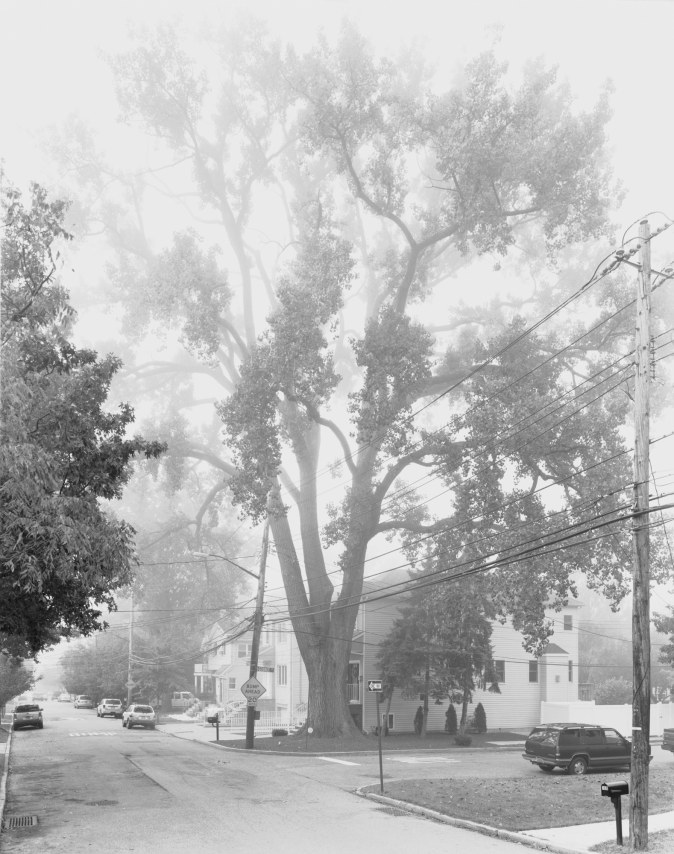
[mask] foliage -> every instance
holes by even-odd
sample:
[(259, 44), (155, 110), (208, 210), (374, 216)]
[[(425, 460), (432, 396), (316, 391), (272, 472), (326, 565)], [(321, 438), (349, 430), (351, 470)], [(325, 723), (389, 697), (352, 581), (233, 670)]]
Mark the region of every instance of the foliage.
[(454, 742), (457, 746), (464, 747), (470, 746), (472, 742), (472, 737), (462, 732), (460, 732), (455, 735)]
[(33, 673), (25, 667), (22, 660), (2, 652), (0, 656), (0, 708), (4, 707), (10, 700), (30, 690), (34, 684)]
[(450, 703), (446, 712), (445, 731), (449, 734), (456, 734), (458, 729), (458, 723), (456, 709), (453, 703)]
[(621, 677), (608, 679), (596, 685), (594, 695), (594, 700), (597, 705), (613, 705), (632, 704), (633, 700), (633, 692), (632, 683)]
[[(88, 199), (105, 198), (90, 210), (102, 221), (118, 256), (114, 291), (127, 304), (129, 336), (170, 321), (190, 356), (137, 366), (146, 389), (161, 377), (178, 386), (189, 372), (213, 382), (226, 445), (181, 440), (172, 461), (179, 476), (191, 461), (195, 481), (209, 467), (243, 513), (254, 522), (269, 514), (293, 623), (309, 678), (314, 731), (334, 735), (352, 728), (343, 690), (368, 550), (386, 535), (416, 561), (427, 537), (434, 543), (431, 570), (450, 578), (500, 562), (489, 578), (481, 621), (508, 614), (532, 651), (543, 646), (551, 630), (544, 607), (560, 607), (573, 588), (573, 571), (590, 567), (593, 584), (618, 601), (629, 588), (620, 512), (629, 478), (620, 433), (628, 397), (604, 386), (628, 325), (599, 292), (586, 287), (569, 336), (561, 335), (557, 309), (588, 276), (576, 242), (605, 237), (614, 190), (605, 153), (606, 96), (591, 110), (578, 109), (567, 86), (539, 61), (524, 66), (518, 86), (491, 51), (462, 68), (446, 92), (431, 86), (432, 71), (411, 51), (403, 62), (377, 58), (366, 41), (348, 25), (333, 45), (324, 37), (302, 55), (271, 42), (258, 24), (214, 35), (208, 70), (170, 28), (145, 35), (136, 47), (111, 61), (124, 117), (153, 137), (163, 162), (130, 183), (79, 135), (70, 144), (67, 163), (79, 166)], [(188, 160), (193, 170), (194, 215), (219, 230), (214, 241), (226, 246), (229, 275), (216, 269), (216, 255), (190, 239), (190, 221), (167, 254), (149, 244), (144, 216), (159, 173)], [(521, 283), (517, 245), (546, 282), (529, 294), (507, 293), (507, 280), (499, 278), (491, 307), (462, 305), (463, 273), (478, 258), (494, 261)], [(337, 457), (342, 489), (323, 540), (325, 502), (321, 476)], [(456, 646), (467, 697), (480, 662), (469, 660), (466, 631)], [(418, 668), (412, 628), (400, 663), (390, 656), (389, 670)], [(204, 478), (202, 507), (222, 497), (211, 479)], [(596, 521), (615, 525), (610, 540), (590, 536)], [(552, 486), (559, 513), (549, 513), (542, 491)], [(340, 546), (334, 565), (325, 557), (324, 542)], [(428, 631), (450, 649), (447, 627)], [(448, 496), (429, 507), (422, 489)], [(559, 547), (570, 530), (577, 535), (572, 549)], [(119, 175), (113, 191), (100, 176)], [(172, 394), (164, 402), (174, 424)], [(562, 273), (542, 265), (554, 258)], [(427, 476), (416, 494), (419, 469)], [(540, 316), (549, 322), (529, 332)]]
[(480, 701), (475, 708), (474, 717), (475, 726), (478, 733), (483, 733), (487, 731), (487, 722), (485, 709)]
[(101, 504), (101, 500), (119, 498), (131, 472), (131, 462), (135, 456), (156, 457), (165, 449), (164, 444), (126, 437), (134, 412), (126, 403), (113, 413), (106, 406), (111, 380), (121, 365), (113, 355), (100, 360), (94, 352), (76, 348), (68, 338), (73, 314), (64, 291), (53, 280), (56, 268), (54, 243), (65, 236), (62, 224), (65, 207), (62, 203), (48, 203), (43, 189), (32, 186), (30, 208), (24, 208), (16, 192), (9, 188), (5, 206), (8, 226), (3, 237), (2, 291), (4, 304), (12, 309), (3, 319), (2, 438), (0, 445), (0, 600), (0, 633), (4, 644), (17, 654), (33, 655), (73, 632), (89, 633), (101, 625), (101, 606), (114, 607), (113, 592), (128, 582), (133, 556), (133, 530)]

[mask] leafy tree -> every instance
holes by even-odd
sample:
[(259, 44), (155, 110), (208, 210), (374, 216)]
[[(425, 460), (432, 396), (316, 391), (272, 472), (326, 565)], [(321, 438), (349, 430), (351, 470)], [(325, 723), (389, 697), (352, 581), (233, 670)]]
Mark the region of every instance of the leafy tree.
[(95, 352), (77, 348), (68, 340), (73, 314), (66, 295), (56, 280), (56, 244), (68, 238), (63, 227), (64, 203), (48, 201), (45, 191), (34, 184), (28, 209), (14, 189), (6, 188), (3, 203), (6, 224), (2, 239), (3, 362), (2, 385), (2, 437), (0, 444), (0, 632), (3, 644), (15, 654), (33, 655), (73, 632), (89, 633), (102, 625), (100, 606), (114, 607), (113, 592), (129, 581), (133, 557), (133, 530), (102, 503), (120, 497), (131, 472), (131, 462), (135, 456), (156, 457), (166, 446), (137, 437), (127, 438), (134, 411), (125, 403), (115, 413), (106, 409), (109, 386), (121, 363), (112, 355), (99, 360)]
[(595, 703), (598, 705), (611, 705), (632, 704), (633, 700), (633, 692), (632, 683), (621, 677), (615, 677), (606, 680), (598, 684), (595, 689)]
[(25, 667), (22, 660), (2, 652), (0, 656), (0, 710), (11, 700), (29, 690), (34, 686), (34, 677), (32, 672)]
[[(198, 461), (205, 503), (220, 500), (225, 489), (251, 521), (269, 516), (294, 628), (310, 680), (314, 732), (331, 736), (353, 729), (345, 696), (346, 673), (368, 550), (380, 536), (397, 537), (414, 561), (424, 537), (448, 534), (441, 572), (464, 560), (465, 543), (482, 538), (469, 557), (475, 570), (498, 553), (510, 555), (509, 568), (490, 589), (494, 614), (509, 614), (534, 648), (549, 634), (545, 605), (562, 606), (576, 569), (592, 566), (592, 583), (618, 600), (628, 588), (621, 535), (592, 540), (592, 521), (619, 520), (620, 490), (629, 483), (619, 429), (625, 413), (624, 397), (609, 394), (611, 350), (621, 342), (621, 287), (586, 288), (571, 340), (559, 334), (555, 310), (585, 279), (574, 244), (607, 235), (612, 188), (604, 147), (607, 98), (587, 113), (576, 109), (568, 88), (540, 63), (527, 64), (516, 88), (491, 51), (470, 62), (449, 90), (438, 93), (422, 60), (408, 52), (405, 63), (378, 59), (358, 33), (347, 27), (335, 46), (324, 39), (302, 56), (271, 42), (255, 23), (240, 31), (218, 32), (209, 46), (217, 60), (206, 72), (168, 27), (144, 36), (137, 47), (111, 61), (125, 118), (151, 135), (163, 164), (131, 180), (95, 149), (83, 128), (68, 127), (68, 162), (84, 176), (82, 209), (101, 219), (118, 257), (114, 294), (128, 303), (128, 339), (154, 332), (182, 345), (184, 353), (138, 364), (133, 379), (164, 397), (176, 478)], [(474, 259), (521, 274), (510, 250), (517, 244), (546, 284), (532, 293), (498, 294), (488, 312), (459, 303), (441, 314), (423, 308), (454, 287)], [(184, 186), (186, 162), (191, 165), (194, 220), (158, 250), (148, 236), (145, 211), (158, 192), (170, 204), (155, 176), (173, 163)], [(216, 445), (206, 428), (194, 435), (189, 417), (175, 419), (176, 390), (190, 372), (211, 383), (225, 430), (225, 447)], [(321, 485), (326, 458), (337, 458), (343, 498), (332, 503), (330, 524), (323, 530), (326, 503)], [(413, 489), (418, 470), (429, 473), (426, 485), (447, 490), (449, 499), (432, 513)], [(539, 546), (573, 529), (582, 544), (564, 553)], [(206, 221), (224, 255), (203, 246), (190, 227)], [(561, 511), (548, 514), (540, 489), (555, 482)], [(458, 499), (465, 484), (473, 484), (469, 512)], [(527, 327), (549, 311), (550, 323), (533, 334)], [(563, 260), (557, 277), (542, 265), (552, 257)], [(326, 557), (325, 545), (341, 549), (334, 567)]]

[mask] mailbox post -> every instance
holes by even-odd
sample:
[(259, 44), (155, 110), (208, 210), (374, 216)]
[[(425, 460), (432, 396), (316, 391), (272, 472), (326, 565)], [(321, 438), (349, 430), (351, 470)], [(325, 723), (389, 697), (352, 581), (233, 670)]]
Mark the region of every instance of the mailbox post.
[(621, 796), (629, 794), (629, 786), (627, 781), (621, 780), (616, 780), (607, 782), (601, 784), (601, 792), (602, 796), (610, 797), (615, 809), (616, 823), (616, 841), (618, 845), (623, 845), (622, 824)]

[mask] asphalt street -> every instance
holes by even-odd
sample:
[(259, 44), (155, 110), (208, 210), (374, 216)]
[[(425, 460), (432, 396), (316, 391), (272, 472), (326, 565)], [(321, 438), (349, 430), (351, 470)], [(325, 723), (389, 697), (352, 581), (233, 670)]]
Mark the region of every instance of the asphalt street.
[[(248, 854), (258, 848), (281, 854), (338, 854), (378, 854), (425, 849), (464, 848), (478, 854), (508, 854), (516, 849), (514, 843), (435, 822), (354, 795), (354, 788), (378, 780), (378, 764), (373, 777), (373, 757), (294, 757), (227, 751), (187, 737), (176, 738), (162, 730), (123, 729), (119, 720), (97, 718), (95, 712), (46, 702), (44, 730), (23, 730), (13, 734), (4, 818), (12, 825), (35, 818), (37, 824), (6, 829), (0, 837), (1, 854), (65, 854), (98, 851), (203, 854)], [(415, 762), (399, 758), (387, 764), (387, 775), (447, 773), (448, 763)]]

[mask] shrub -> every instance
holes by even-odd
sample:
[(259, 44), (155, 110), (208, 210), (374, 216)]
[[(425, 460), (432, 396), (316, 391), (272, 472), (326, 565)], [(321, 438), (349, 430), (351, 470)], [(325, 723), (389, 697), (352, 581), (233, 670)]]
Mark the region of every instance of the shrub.
[(455, 736), (454, 741), (457, 746), (468, 747), (472, 742), (472, 738), (464, 733), (459, 733)]
[(453, 704), (451, 702), (446, 713), (445, 731), (452, 735), (457, 733), (458, 726), (456, 710)]
[(612, 705), (631, 704), (633, 696), (632, 684), (621, 677), (606, 680), (597, 685), (595, 691), (595, 703), (598, 705)]
[(487, 730), (487, 724), (486, 713), (481, 702), (475, 707), (474, 720), (475, 727), (478, 733), (485, 733)]
[(281, 736), (287, 736), (288, 734), (288, 730), (281, 728), (275, 728), (277, 729), (272, 729), (271, 733), (272, 737)]

